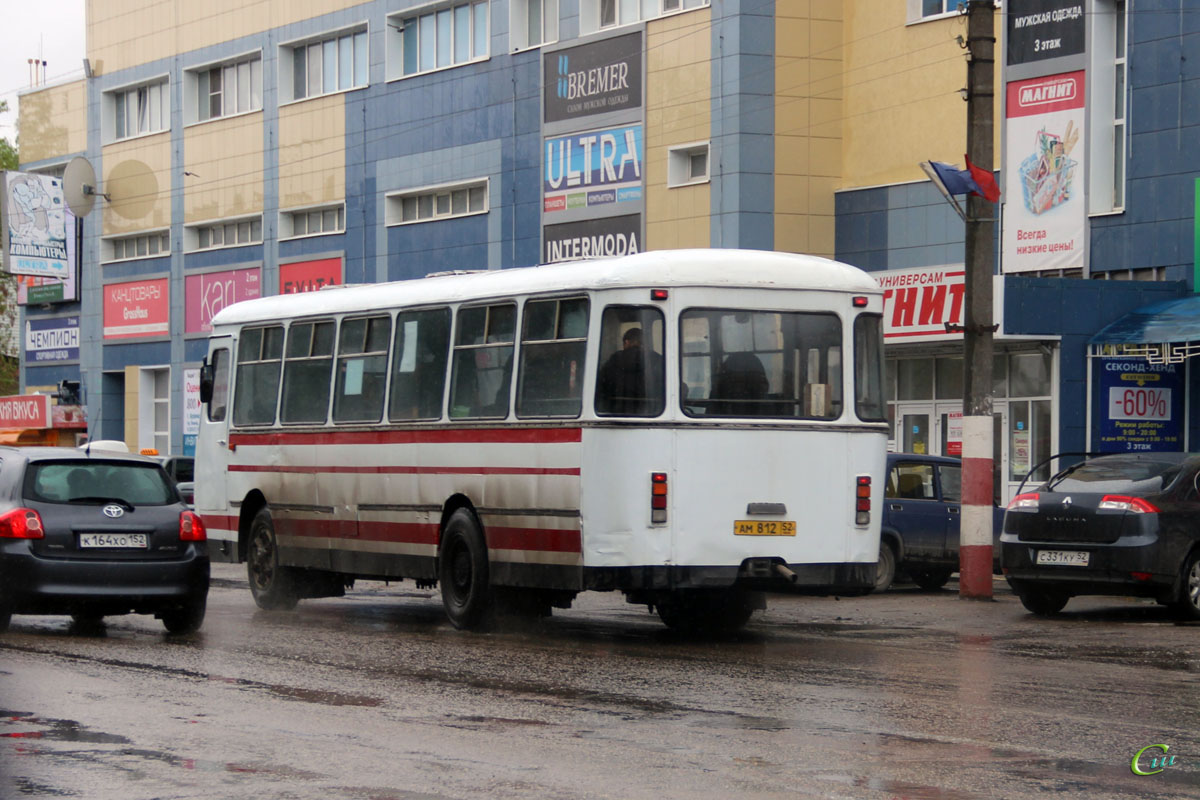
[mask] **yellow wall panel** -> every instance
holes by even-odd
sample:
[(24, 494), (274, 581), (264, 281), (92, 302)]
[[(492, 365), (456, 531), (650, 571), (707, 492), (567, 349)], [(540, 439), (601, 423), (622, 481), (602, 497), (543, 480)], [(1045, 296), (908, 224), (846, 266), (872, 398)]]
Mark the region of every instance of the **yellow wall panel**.
[(279, 187), (280, 207), (284, 209), (344, 201), (345, 194), (345, 122), (344, 95), (336, 94), (285, 106), (280, 109)]
[(644, 249), (662, 249), (682, 247), (708, 247), (711, 243), (710, 220), (711, 198), (710, 183), (668, 189), (668, 152), (671, 147), (711, 140), (711, 11), (704, 9), (668, 17), (648, 24), (646, 49), (647, 93), (645, 107), (645, 160), (646, 212)]
[(140, 366), (133, 365), (125, 367), (124, 416), (124, 441), (131, 447), (136, 448), (139, 440), (139, 414)]
[(262, 114), (256, 113), (207, 122), (186, 128), (184, 139), (184, 156), (185, 170), (195, 175), (183, 177), (185, 224), (260, 213), (263, 209), (263, 127)]
[(227, 41), (234, 35), (245, 36), (360, 5), (356, 0), (206, 0), (202, 3), (183, 0), (88, 0), (88, 55), (97, 74), (107, 74), (123, 69)]
[(169, 227), (171, 220), (171, 197), (174, 186), (172, 181), (170, 135), (162, 133), (105, 145), (101, 154), (101, 188), (111, 199), (99, 201), (96, 207), (103, 211), (103, 235), (113, 235)]
[(87, 118), (85, 82), (81, 80), (24, 93), (19, 98), (18, 143), (21, 162), (28, 163), (61, 157), (86, 150)]

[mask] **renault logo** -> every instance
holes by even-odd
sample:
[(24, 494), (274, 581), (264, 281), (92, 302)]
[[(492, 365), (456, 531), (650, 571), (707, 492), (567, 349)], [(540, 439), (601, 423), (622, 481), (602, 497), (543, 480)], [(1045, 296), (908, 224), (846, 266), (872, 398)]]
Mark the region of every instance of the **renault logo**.
[(1072, 503), (1072, 499), (1069, 495), (1062, 500), (1062, 506), (1066, 508), (1070, 507)]
[(125, 512), (121, 505), (111, 504), (103, 507), (102, 511), (105, 516), (115, 519), (123, 516)]

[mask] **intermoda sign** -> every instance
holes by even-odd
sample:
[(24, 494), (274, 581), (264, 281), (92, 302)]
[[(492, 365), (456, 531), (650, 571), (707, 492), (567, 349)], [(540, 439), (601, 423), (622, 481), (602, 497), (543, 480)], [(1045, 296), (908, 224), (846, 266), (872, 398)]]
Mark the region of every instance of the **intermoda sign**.
[(637, 32), (544, 54), (544, 114), (546, 123), (575, 119), (596, 114), (640, 108), (642, 101), (642, 33)]
[(635, 214), (547, 226), (544, 229), (544, 263), (548, 263), (630, 255), (640, 252), (641, 215)]

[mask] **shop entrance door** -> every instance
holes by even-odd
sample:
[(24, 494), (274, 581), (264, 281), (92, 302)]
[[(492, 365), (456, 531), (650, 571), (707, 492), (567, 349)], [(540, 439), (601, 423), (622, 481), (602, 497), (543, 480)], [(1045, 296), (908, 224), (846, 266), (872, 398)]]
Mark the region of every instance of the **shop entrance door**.
[(899, 446), (899, 451), (921, 455), (936, 454), (937, 439), (932, 429), (933, 409), (930, 403), (898, 404), (896, 411), (896, 416), (898, 429), (895, 440)]

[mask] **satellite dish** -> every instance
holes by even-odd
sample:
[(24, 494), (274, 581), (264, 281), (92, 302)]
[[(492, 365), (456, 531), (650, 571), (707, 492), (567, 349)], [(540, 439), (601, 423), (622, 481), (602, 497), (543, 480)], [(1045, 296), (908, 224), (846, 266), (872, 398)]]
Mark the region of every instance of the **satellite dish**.
[(67, 166), (63, 175), (64, 196), (70, 210), (76, 217), (83, 217), (90, 213), (93, 208), (96, 196), (100, 196), (108, 200), (108, 195), (96, 191), (96, 177), (93, 167), (85, 157), (77, 156)]

